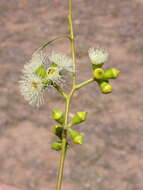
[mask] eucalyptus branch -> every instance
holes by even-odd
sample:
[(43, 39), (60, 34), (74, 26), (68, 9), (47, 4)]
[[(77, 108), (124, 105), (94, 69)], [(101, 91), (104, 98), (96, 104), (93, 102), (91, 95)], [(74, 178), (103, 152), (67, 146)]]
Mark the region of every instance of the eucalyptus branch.
[(69, 0), (69, 9), (68, 20), (70, 36), (71, 45), (71, 49), (73, 62), (73, 86), (71, 91), (69, 95), (67, 96), (66, 101), (65, 119), (64, 128), (62, 136), (62, 147), (60, 159), (60, 164), (58, 174), (58, 180), (56, 190), (61, 190), (62, 181), (64, 165), (66, 150), (67, 136), (68, 122), (68, 118), (70, 107), (70, 102), (72, 97), (74, 93), (74, 89), (76, 84), (76, 67), (75, 52), (74, 35), (73, 29), (72, 12), (72, 0)]
[[(69, 122), (69, 117), (71, 102), (71, 100), (75, 92), (81, 88), (86, 86), (93, 82), (97, 84), (102, 94), (112, 93), (112, 86), (110, 83), (110, 79), (115, 79), (120, 75), (120, 71), (114, 68), (112, 68), (105, 70), (102, 68), (104, 64), (108, 59), (108, 54), (105, 50), (101, 49), (90, 48), (88, 53), (92, 67), (92, 77), (76, 85), (76, 68), (75, 45), (75, 40), (73, 28), (72, 4), (72, 0), (68, 0), (69, 6), (68, 17), (68, 21), (69, 35), (60, 35), (46, 42), (36, 49), (32, 56), (32, 58), (29, 63), (25, 65), (23, 71), (23, 75), (20, 81), (20, 90), (25, 99), (30, 104), (34, 106), (39, 107), (44, 103), (44, 94), (48, 88), (53, 87), (64, 97), (65, 103), (65, 111), (63, 112), (60, 110), (53, 110), (53, 119), (58, 123), (53, 126), (53, 132), (58, 139), (57, 141), (52, 143), (52, 148), (57, 151), (60, 151), (60, 160), (58, 172), (58, 178), (56, 188), (56, 190), (61, 190), (63, 175), (64, 166), (67, 149), (69, 148), (70, 144), (70, 139), (73, 143), (81, 145), (83, 142), (83, 136), (78, 131), (73, 129), (72, 126), (78, 125), (86, 120), (87, 112), (85, 111), (77, 111)], [(53, 52), (46, 55), (42, 53), (43, 49), (52, 43), (63, 38), (68, 39), (70, 42), (71, 51), (72, 59), (62, 54)], [(73, 74), (72, 75), (72, 86), (69, 92), (67, 93), (61, 88), (65, 82), (65, 75), (70, 76), (69, 73)], [(48, 57), (48, 64), (47, 62), (45, 57)]]

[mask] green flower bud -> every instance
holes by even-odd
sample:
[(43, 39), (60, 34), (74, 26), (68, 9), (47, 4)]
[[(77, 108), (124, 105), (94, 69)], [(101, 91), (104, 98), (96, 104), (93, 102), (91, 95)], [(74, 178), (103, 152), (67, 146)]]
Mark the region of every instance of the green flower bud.
[(107, 94), (112, 92), (112, 86), (109, 82), (108, 84), (108, 81), (98, 81), (98, 83), (102, 93)]
[(96, 79), (102, 79), (104, 75), (104, 70), (102, 68), (98, 68), (94, 70), (93, 73), (93, 77)]
[(53, 142), (52, 145), (52, 149), (57, 151), (61, 150), (62, 146), (62, 143), (60, 142)]
[(70, 124), (71, 124), (71, 126), (78, 124), (86, 120), (87, 112), (77, 112), (74, 116)]
[(104, 72), (104, 79), (115, 79), (119, 76), (120, 72), (118, 69), (112, 68), (107, 70)]
[(45, 68), (43, 67), (45, 66), (42, 66), (38, 67), (36, 71), (34, 73), (40, 77), (44, 79), (45, 78), (47, 77), (47, 73)]
[(53, 114), (52, 115), (53, 119), (57, 121), (58, 123), (63, 124), (64, 122), (64, 116), (62, 111), (58, 110), (53, 110)]
[(59, 125), (55, 125), (54, 127), (53, 125), (52, 132), (61, 139), (62, 137), (63, 127)]
[(83, 144), (83, 136), (77, 131), (70, 128), (69, 131), (70, 135), (72, 139), (75, 144), (81, 144), (79, 145)]

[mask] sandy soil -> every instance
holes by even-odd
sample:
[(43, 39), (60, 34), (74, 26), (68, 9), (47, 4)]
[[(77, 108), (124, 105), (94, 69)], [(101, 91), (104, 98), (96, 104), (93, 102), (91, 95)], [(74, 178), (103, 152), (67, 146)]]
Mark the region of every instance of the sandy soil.
[[(105, 68), (112, 67), (116, 67), (120, 69), (122, 73), (119, 79), (113, 82), (114, 92), (109, 95), (101, 95), (96, 84), (92, 84), (75, 95), (73, 100), (72, 113), (81, 110), (88, 110), (88, 120), (77, 128), (86, 135), (83, 147), (73, 145), (67, 156), (65, 172), (64, 177), (63, 190), (143, 190), (143, 128), (142, 124), (143, 120), (143, 101), (142, 97), (143, 91), (142, 85), (143, 73), (143, 0), (74, 0), (74, 24), (76, 36), (76, 51), (78, 67), (79, 81), (87, 79), (91, 74), (90, 64), (87, 54), (88, 48), (94, 46), (100, 46), (106, 48), (110, 54), (110, 59)], [(54, 123), (51, 118), (51, 109), (55, 108), (64, 110), (63, 99), (52, 91), (47, 98), (47, 104), (39, 109), (34, 109), (25, 102), (19, 91), (18, 82), (24, 64), (29, 60), (32, 53), (36, 47), (43, 42), (58, 34), (67, 33), (67, 3), (64, 1), (58, 4), (54, 4), (51, 0), (22, 0), (0, 0), (0, 182), (20, 188), (28, 190), (54, 190), (57, 173), (57, 168), (59, 161), (59, 153), (52, 151), (49, 144), (55, 139), (51, 132), (51, 127)], [(63, 40), (50, 47), (50, 50), (62, 51), (69, 55), (70, 51), (68, 42)]]

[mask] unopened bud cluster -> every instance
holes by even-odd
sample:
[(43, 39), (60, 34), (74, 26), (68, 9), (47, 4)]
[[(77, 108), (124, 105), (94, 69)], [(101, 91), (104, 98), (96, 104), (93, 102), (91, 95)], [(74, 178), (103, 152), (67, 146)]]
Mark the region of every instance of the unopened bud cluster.
[[(53, 126), (52, 131), (58, 138), (58, 141), (52, 143), (52, 149), (57, 150), (55, 151), (61, 150), (62, 146), (62, 142), (61, 142), (63, 137), (64, 133), (63, 133), (65, 129), (64, 123), (64, 119), (65, 117), (63, 112), (59, 110), (53, 110), (53, 115), (52, 113), (53, 118), (58, 124)], [(78, 131), (71, 128), (71, 127), (81, 123), (85, 121), (86, 120), (87, 112), (77, 112), (73, 117), (72, 119), (66, 127), (66, 132), (67, 132), (69, 137), (73, 143), (82, 145), (81, 144), (83, 143), (83, 137)], [(68, 141), (67, 144), (67, 148), (69, 144), (69, 142)]]
[(97, 83), (102, 93), (107, 94), (112, 92), (112, 86), (109, 82), (110, 79), (115, 79), (119, 76), (120, 72), (118, 69), (114, 68), (112, 68), (105, 70), (102, 68), (105, 62), (107, 62), (108, 58), (108, 56), (107, 52), (104, 51), (106, 50), (98, 49), (91, 48), (89, 51), (89, 55), (92, 65), (93, 73), (93, 77), (94, 79)]

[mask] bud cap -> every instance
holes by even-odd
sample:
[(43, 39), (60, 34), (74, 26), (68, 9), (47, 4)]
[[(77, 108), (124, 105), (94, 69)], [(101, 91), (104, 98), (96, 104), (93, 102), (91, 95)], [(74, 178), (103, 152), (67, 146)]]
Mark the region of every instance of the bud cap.
[(107, 94), (112, 92), (112, 85), (109, 83), (105, 81), (102, 81), (99, 85), (102, 93)]
[(87, 114), (87, 112), (77, 112), (74, 116), (71, 122), (71, 126), (74, 125), (78, 124), (86, 120)]
[(64, 116), (62, 111), (58, 110), (53, 110), (52, 116), (54, 120), (56, 120), (58, 123), (63, 124), (64, 122)]
[(98, 68), (94, 70), (93, 73), (93, 77), (96, 79), (102, 79), (104, 75), (104, 70), (102, 68)]
[(72, 139), (75, 144), (81, 144), (79, 145), (83, 144), (83, 136), (77, 131), (70, 128), (69, 131), (70, 135)]
[(120, 72), (119, 70), (115, 68), (111, 68), (111, 69), (106, 70), (104, 74), (104, 79), (115, 79), (119, 76)]

